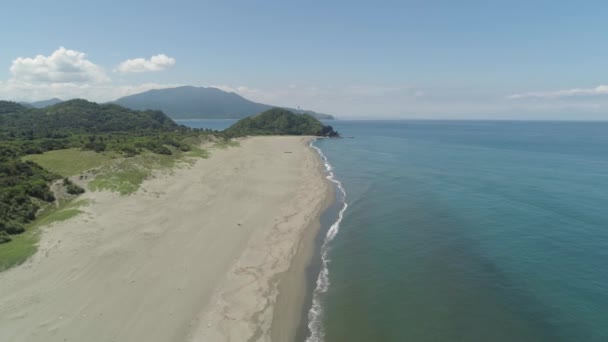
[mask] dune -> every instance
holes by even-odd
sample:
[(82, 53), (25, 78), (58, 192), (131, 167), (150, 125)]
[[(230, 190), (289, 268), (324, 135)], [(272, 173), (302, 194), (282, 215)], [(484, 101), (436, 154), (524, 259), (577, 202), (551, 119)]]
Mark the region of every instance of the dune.
[[(144, 183), (139, 191), (129, 197), (107, 192), (88, 192), (82, 196), (91, 203), (75, 218), (43, 228), (38, 252), (24, 264), (0, 273), (0, 341), (269, 341), (272, 335), (288, 340), (293, 338), (302, 311), (304, 283), (292, 279), (303, 279), (304, 270), (320, 215), (332, 193), (316, 154), (308, 145), (311, 137), (255, 137), (242, 140), (239, 147), (213, 150), (210, 158), (198, 160), (192, 167), (175, 169), (169, 174), (160, 174)], [(275, 312), (281, 312), (280, 326), (273, 322)], [(282, 300), (277, 302), (280, 287)], [(294, 286), (281, 286), (283, 281)]]

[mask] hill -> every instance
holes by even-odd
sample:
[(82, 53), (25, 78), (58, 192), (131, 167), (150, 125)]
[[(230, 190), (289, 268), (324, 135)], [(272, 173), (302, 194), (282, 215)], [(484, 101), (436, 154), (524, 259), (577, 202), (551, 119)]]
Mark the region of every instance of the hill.
[[(154, 109), (163, 111), (173, 118), (178, 119), (239, 119), (260, 113), (274, 107), (269, 105), (253, 102), (237, 94), (210, 87), (203, 87), (183, 86), (181, 87), (150, 90), (145, 92), (120, 98), (112, 102), (122, 106), (138, 110)], [(316, 112), (293, 110), (298, 113), (306, 113), (321, 119), (334, 119), (331, 115), (315, 113)]]
[(322, 136), (337, 137), (338, 133), (334, 131), (332, 127), (323, 125), (320, 121), (307, 114), (297, 114), (282, 108), (274, 108), (250, 117), (248, 117), (240, 120), (225, 130), (225, 133), (231, 136), (262, 135), (305, 135)]
[(51, 99), (33, 102), (29, 103), (29, 105), (35, 108), (43, 108), (57, 104), (62, 102), (64, 101), (57, 98), (53, 98)]
[(23, 111), (27, 109), (27, 107), (22, 104), (14, 102), (8, 101), (0, 101), (0, 115), (5, 114), (18, 112)]
[(4, 140), (10, 137), (26, 137), (30, 139), (49, 137), (55, 135), (82, 133), (125, 132), (139, 130), (173, 130), (179, 126), (161, 111), (136, 111), (113, 104), (99, 104), (79, 99), (74, 99), (41, 109), (29, 109), (16, 103), (0, 101), (0, 114), (0, 139)]
[[(161, 111), (138, 111), (111, 104), (100, 104), (78, 99), (63, 102), (41, 109), (29, 108), (14, 102), (0, 101), (0, 244), (12, 241), (12, 235), (23, 233), (28, 223), (36, 218), (41, 208), (48, 207), (50, 203), (56, 203), (55, 194), (48, 185), (61, 177), (31, 161), (22, 159), (27, 155), (40, 154), (53, 150), (72, 151), (88, 150), (89, 154), (97, 152), (110, 151), (112, 156), (131, 157), (144, 153), (163, 155), (179, 154), (192, 149), (191, 140), (195, 141), (206, 132), (178, 125)], [(66, 178), (62, 184), (67, 193), (76, 195), (85, 191)], [(76, 151), (58, 162), (65, 164), (77, 164), (81, 162)], [(94, 156), (93, 159), (110, 158), (104, 155)]]

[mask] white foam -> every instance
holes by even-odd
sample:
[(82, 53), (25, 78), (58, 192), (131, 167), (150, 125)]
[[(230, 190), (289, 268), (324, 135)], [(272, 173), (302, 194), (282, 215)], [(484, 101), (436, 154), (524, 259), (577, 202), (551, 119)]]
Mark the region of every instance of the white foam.
[(329, 275), (329, 263), (328, 252), (330, 243), (338, 233), (343, 216), (348, 206), (346, 202), (346, 193), (341, 182), (335, 178), (332, 167), (327, 158), (320, 149), (311, 142), (310, 146), (318, 152), (324, 162), (325, 168), (328, 175), (327, 179), (336, 184), (342, 195), (342, 207), (339, 212), (337, 220), (332, 224), (327, 233), (321, 248), (321, 254), (322, 264), (320, 272), (316, 282), (316, 287), (313, 294), (312, 306), (308, 313), (308, 327), (310, 331), (310, 335), (305, 342), (320, 342), (324, 341), (324, 333), (322, 323), (323, 309), (321, 301), (321, 297), (328, 289), (330, 284)]

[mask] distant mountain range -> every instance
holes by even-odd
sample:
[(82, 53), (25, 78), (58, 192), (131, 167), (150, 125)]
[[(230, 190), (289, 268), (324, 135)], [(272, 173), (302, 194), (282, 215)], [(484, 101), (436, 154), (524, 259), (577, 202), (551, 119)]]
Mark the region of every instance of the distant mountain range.
[(19, 103), (27, 107), (34, 108), (43, 108), (63, 102), (64, 101), (57, 98), (51, 98), (53, 99), (38, 101), (29, 103), (23, 102)]
[[(173, 119), (239, 119), (257, 114), (278, 106), (275, 106), (253, 102), (237, 94), (210, 87), (181, 86), (181, 87), (150, 90), (145, 92), (123, 97), (111, 102), (135, 110), (144, 110), (148, 109), (161, 110)], [(320, 120), (333, 120), (334, 116), (313, 111), (282, 107), (297, 114), (308, 114)], [(21, 102), (20, 104), (30, 108), (42, 108), (64, 102), (60, 99), (55, 98), (47, 100), (29, 103)]]
[[(161, 110), (171, 117), (177, 119), (239, 119), (260, 113), (275, 107), (275, 106), (253, 102), (235, 93), (223, 91), (219, 89), (210, 87), (203, 87), (183, 86), (181, 87), (151, 90), (141, 93), (120, 98), (112, 102), (125, 107), (138, 110), (153, 109)], [(285, 108), (298, 114), (309, 114), (318, 119), (335, 119), (331, 115), (290, 108)]]

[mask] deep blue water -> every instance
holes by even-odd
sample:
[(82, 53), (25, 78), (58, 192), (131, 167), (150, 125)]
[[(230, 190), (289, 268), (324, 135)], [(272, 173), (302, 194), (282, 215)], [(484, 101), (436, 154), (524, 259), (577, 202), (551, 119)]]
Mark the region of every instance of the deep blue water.
[(608, 341), (608, 123), (538, 122), (412, 121), (336, 121), (331, 124), (344, 135), (355, 138), (319, 140), (315, 143), (325, 154), (346, 191), (348, 207), (338, 233), (328, 246), (330, 288), (320, 296), (322, 308), (321, 326), (326, 341)]

